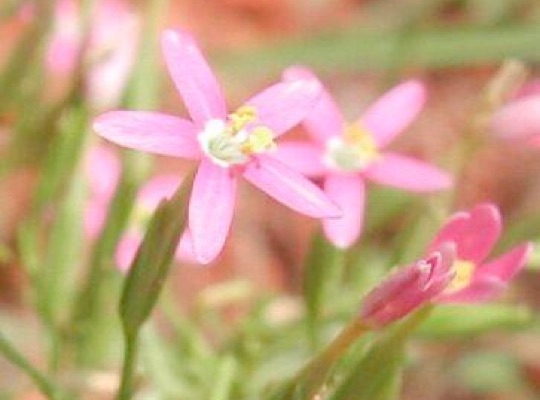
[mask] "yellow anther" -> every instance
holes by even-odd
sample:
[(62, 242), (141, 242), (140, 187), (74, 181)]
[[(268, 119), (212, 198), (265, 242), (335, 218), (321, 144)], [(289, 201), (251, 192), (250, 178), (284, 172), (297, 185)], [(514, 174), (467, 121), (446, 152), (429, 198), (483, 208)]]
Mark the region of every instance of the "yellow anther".
[(251, 106), (242, 106), (233, 113), (229, 115), (229, 124), (234, 134), (238, 133), (241, 130), (249, 123), (256, 121), (257, 117), (257, 113), (255, 108)]
[(376, 144), (374, 141), (370, 132), (358, 124), (354, 124), (347, 127), (345, 133), (344, 132), (345, 141), (352, 146), (352, 147), (363, 159), (370, 160), (374, 160), (380, 157)]
[(271, 150), (275, 148), (276, 144), (274, 141), (273, 134), (272, 130), (266, 127), (262, 126), (258, 126), (253, 129), (250, 134), (247, 140), (244, 144), (242, 148), (243, 153), (246, 154), (259, 153)]
[(464, 260), (456, 260), (453, 265), (452, 268), (455, 273), (455, 275), (453, 279), (447, 287), (446, 291), (450, 292), (454, 292), (460, 290), (469, 285), (471, 281), (474, 274), (475, 268), (475, 264), (472, 262)]

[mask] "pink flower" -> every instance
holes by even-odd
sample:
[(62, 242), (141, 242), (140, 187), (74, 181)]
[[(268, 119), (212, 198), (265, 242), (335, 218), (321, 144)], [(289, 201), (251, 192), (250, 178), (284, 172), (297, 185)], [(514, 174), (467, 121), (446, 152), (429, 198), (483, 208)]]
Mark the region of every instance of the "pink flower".
[[(90, 19), (90, 29), (86, 50), (86, 62), (89, 73), (86, 79), (86, 90), (91, 104), (97, 107), (108, 107), (118, 102), (128, 78), (130, 70), (134, 62), (138, 44), (138, 35), (140, 28), (140, 23), (136, 14), (132, 11), (127, 3), (121, 0), (97, 0), (94, 5)], [(81, 11), (78, 2), (71, 0), (58, 0), (55, 9), (52, 32), (46, 57), (47, 67), (53, 72), (59, 74), (73, 74), (79, 54), (83, 49), (83, 25)]]
[(526, 85), (522, 88), (514, 99), (499, 109), (493, 116), (491, 122), (491, 127), (493, 131), (497, 136), (508, 139), (531, 139), (534, 144), (540, 145), (540, 80), (536, 80)]
[(439, 250), (435, 251), (426, 258), (418, 261), (406, 267), (401, 268), (394, 272), (377, 287), (366, 295), (360, 314), (361, 321), (370, 327), (378, 329), (403, 317), (429, 302), (442, 292), (453, 278), (451, 267), (454, 262), (455, 252), (453, 246), (445, 244)]
[(485, 260), (493, 248), (501, 233), (502, 227), (501, 218), (498, 208), (491, 204), (482, 204), (475, 207), (469, 212), (456, 212), (438, 233), (428, 248), (428, 252), (432, 251), (443, 243), (454, 243), (456, 247), (456, 260), (453, 267), (456, 273), (455, 277), (444, 293), (437, 301), (442, 302), (480, 302), (488, 300), (496, 296), (506, 287), (508, 282), (522, 269), (532, 249), (531, 243), (524, 243), (515, 247), (494, 260), (486, 263)]
[(162, 35), (162, 45), (167, 67), (193, 121), (155, 112), (115, 111), (104, 114), (96, 119), (94, 128), (102, 136), (120, 145), (157, 154), (201, 160), (194, 183), (189, 208), (189, 227), (197, 260), (202, 263), (209, 263), (222, 251), (232, 218), (236, 193), (237, 179), (240, 175), (278, 201), (297, 211), (313, 217), (329, 217), (341, 215), (338, 207), (327, 198), (324, 193), (300, 174), (270, 155), (276, 147), (275, 139), (302, 120), (315, 103), (320, 93), (320, 85), (312, 80), (279, 83), (270, 87), (250, 99), (234, 112), (229, 113), (221, 88), (193, 38), (186, 32), (169, 30)]
[[(316, 108), (312, 111), (304, 122), (305, 128), (312, 138), (311, 142), (295, 142), (283, 143), (277, 153), (277, 157), (304, 174), (313, 178), (323, 178), (323, 186), (327, 195), (341, 207), (343, 214), (341, 218), (324, 220), (323, 225), (326, 236), (336, 247), (347, 248), (357, 240), (362, 230), (365, 198), (365, 181), (369, 180), (382, 184), (410, 191), (423, 192), (444, 189), (450, 186), (451, 180), (447, 174), (432, 166), (423, 162), (394, 153), (382, 150), (411, 123), (424, 104), (425, 94), (423, 86), (417, 81), (409, 81), (399, 85), (387, 93), (368, 109), (359, 120), (351, 124), (346, 123), (337, 105), (328, 92), (324, 91)], [(295, 67), (287, 70), (284, 75), (286, 81), (293, 81), (299, 79), (316, 79), (312, 72), (303, 68)]]

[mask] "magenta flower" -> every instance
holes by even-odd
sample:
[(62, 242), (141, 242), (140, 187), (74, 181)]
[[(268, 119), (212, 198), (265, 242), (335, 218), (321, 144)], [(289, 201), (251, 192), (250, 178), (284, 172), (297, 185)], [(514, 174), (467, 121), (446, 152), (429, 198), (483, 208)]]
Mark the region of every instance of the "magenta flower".
[(494, 113), (491, 122), (491, 127), (494, 133), (500, 137), (510, 139), (518, 139), (531, 140), (535, 145), (540, 145), (540, 79), (525, 85), (513, 99)]
[(532, 249), (532, 244), (524, 243), (515, 247), (494, 260), (486, 263), (485, 260), (493, 248), (499, 237), (502, 229), (501, 218), (498, 208), (491, 204), (482, 204), (475, 207), (469, 212), (456, 212), (438, 233), (428, 248), (428, 253), (444, 243), (454, 243), (456, 247), (456, 260), (453, 266), (456, 276), (438, 300), (440, 302), (480, 302), (488, 300), (496, 296), (506, 287), (508, 283), (523, 267)]
[(193, 38), (186, 32), (169, 30), (162, 35), (162, 45), (167, 67), (193, 121), (155, 112), (117, 111), (107, 113), (97, 118), (93, 127), (100, 135), (120, 145), (157, 154), (200, 160), (199, 168), (195, 179), (189, 207), (189, 227), (192, 237), (194, 254), (199, 262), (208, 263), (218, 255), (223, 247), (232, 219), (236, 193), (237, 179), (240, 175), (276, 200), (301, 213), (318, 218), (340, 216), (340, 209), (325, 196), (323, 192), (299, 173), (274, 158), (271, 154), (276, 147), (275, 139), (301, 121), (315, 104), (320, 94), (320, 86), (315, 80), (301, 80), (279, 83), (270, 87), (250, 99), (234, 112), (228, 113), (226, 103), (221, 88)]
[[(134, 62), (138, 44), (138, 35), (140, 28), (140, 22), (137, 16), (125, 1), (119, 0), (97, 0), (91, 13), (89, 35), (85, 50), (87, 56), (85, 62), (89, 72), (86, 78), (86, 93), (91, 104), (101, 108), (108, 107), (118, 102), (128, 78), (130, 70)], [(55, 6), (52, 31), (46, 56), (46, 64), (50, 71), (57, 74), (73, 74), (79, 54), (83, 49), (83, 17), (78, 2), (71, 0), (58, 0)], [(114, 34), (111, 34), (111, 27), (114, 27)]]
[(365, 297), (360, 314), (361, 320), (369, 327), (379, 329), (407, 315), (422, 306), (428, 303), (442, 292), (452, 280), (454, 274), (451, 268), (454, 262), (455, 252), (453, 245), (445, 244), (424, 259), (418, 261), (406, 267), (401, 268), (391, 274)]
[[(418, 81), (408, 81), (396, 87), (384, 95), (364, 113), (360, 119), (350, 125), (346, 123), (337, 105), (328, 92), (324, 91), (317, 106), (308, 116), (304, 123), (305, 128), (312, 138), (312, 142), (291, 142), (281, 144), (276, 156), (307, 176), (314, 178), (323, 178), (323, 186), (327, 195), (342, 208), (343, 214), (341, 218), (323, 220), (323, 227), (327, 238), (337, 247), (346, 248), (355, 242), (361, 233), (364, 218), (365, 186), (366, 180), (411, 191), (422, 192), (444, 189), (450, 186), (451, 180), (447, 174), (426, 163), (394, 153), (383, 150), (396, 136), (408, 126), (422, 108), (425, 98), (424, 88)], [(295, 67), (287, 70), (284, 75), (285, 81), (293, 81), (297, 79), (317, 79), (312, 72), (303, 68)]]

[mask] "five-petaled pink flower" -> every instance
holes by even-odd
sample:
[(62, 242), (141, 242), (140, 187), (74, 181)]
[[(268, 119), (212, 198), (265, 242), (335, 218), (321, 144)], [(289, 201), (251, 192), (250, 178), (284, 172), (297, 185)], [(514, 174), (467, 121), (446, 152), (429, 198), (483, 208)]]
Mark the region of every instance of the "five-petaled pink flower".
[(452, 244), (444, 243), (440, 249), (435, 251), (424, 259), (418, 261), (406, 267), (401, 268), (393, 272), (381, 283), (374, 289), (366, 295), (360, 313), (361, 321), (371, 328), (379, 329), (407, 315), (413, 311), (426, 304), (442, 293), (454, 276), (452, 269), (455, 257), (455, 250)]
[(520, 244), (497, 258), (489, 262), (484, 262), (500, 236), (502, 228), (501, 218), (498, 208), (491, 204), (476, 205), (470, 212), (456, 212), (438, 233), (428, 248), (428, 253), (445, 243), (454, 243), (456, 247), (456, 260), (453, 266), (455, 277), (438, 301), (443, 302), (480, 302), (488, 300), (496, 296), (506, 287), (508, 282), (522, 269), (532, 249), (532, 245), (528, 243)]
[(232, 220), (238, 176), (242, 176), (254, 185), (275, 199), (297, 211), (313, 217), (324, 218), (340, 216), (340, 210), (319, 188), (293, 169), (272, 157), (271, 153), (276, 147), (275, 139), (301, 121), (316, 103), (321, 91), (319, 83), (312, 79), (299, 80), (275, 84), (252, 98), (234, 112), (229, 113), (221, 88), (193, 38), (187, 32), (168, 30), (162, 35), (162, 45), (167, 67), (193, 121), (156, 112), (116, 111), (105, 113), (96, 119), (94, 128), (102, 136), (120, 145), (157, 154), (201, 160), (195, 179), (189, 205), (189, 225), (196, 259), (202, 263), (208, 263), (218, 255), (223, 247)]
[[(399, 85), (384, 95), (363, 114), (360, 119), (351, 124), (346, 123), (337, 105), (328, 92), (324, 91), (315, 109), (308, 116), (303, 124), (313, 142), (294, 142), (282, 143), (277, 153), (278, 158), (308, 176), (314, 178), (324, 178), (323, 187), (328, 196), (341, 207), (343, 214), (341, 218), (323, 220), (323, 227), (326, 235), (333, 244), (341, 248), (347, 248), (356, 241), (362, 231), (365, 196), (365, 184), (366, 180), (411, 191), (423, 192), (444, 189), (451, 185), (451, 180), (448, 175), (435, 167), (420, 161), (394, 153), (381, 150), (411, 123), (424, 104), (425, 92), (422, 85), (415, 81), (409, 81)], [(293, 66), (284, 72), (284, 80), (291, 81), (298, 79), (316, 79), (313, 73), (307, 69)]]
[(491, 122), (491, 127), (495, 134), (503, 138), (529, 140), (536, 145), (540, 145), (540, 80), (536, 80), (529, 83), (519, 90), (514, 98), (494, 113)]

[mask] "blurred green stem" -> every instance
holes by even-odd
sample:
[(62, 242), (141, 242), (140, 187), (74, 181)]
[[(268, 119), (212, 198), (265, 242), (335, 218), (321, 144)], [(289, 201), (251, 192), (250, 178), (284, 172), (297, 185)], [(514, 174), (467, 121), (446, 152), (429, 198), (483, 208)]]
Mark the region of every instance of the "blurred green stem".
[(119, 400), (128, 400), (132, 398), (134, 387), (134, 375), (139, 342), (138, 337), (138, 330), (133, 333), (125, 333), (125, 352), (120, 387), (116, 399)]
[(19, 353), (17, 349), (0, 333), (0, 353), (8, 360), (26, 374), (35, 384), (43, 395), (50, 399), (57, 400), (64, 399), (65, 397), (60, 395), (59, 389), (56, 386), (48, 377), (34, 367), (23, 355)]
[(354, 319), (350, 324), (346, 326), (332, 342), (317, 356), (306, 365), (292, 380), (284, 389), (270, 399), (274, 400), (314, 399), (327, 379), (331, 370), (335, 364), (355, 342), (369, 330), (359, 319)]

